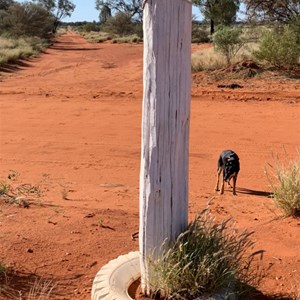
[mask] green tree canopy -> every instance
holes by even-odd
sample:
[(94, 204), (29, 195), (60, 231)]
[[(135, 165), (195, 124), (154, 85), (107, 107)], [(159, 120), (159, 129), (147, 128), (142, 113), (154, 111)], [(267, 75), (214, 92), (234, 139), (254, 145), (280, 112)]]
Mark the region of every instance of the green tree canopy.
[(233, 23), (236, 19), (236, 15), (239, 9), (240, 4), (240, 0), (193, 0), (193, 4), (199, 8), (201, 12), (204, 16), (206, 20), (210, 20), (211, 26), (211, 35), (214, 31), (215, 24), (229, 25)]

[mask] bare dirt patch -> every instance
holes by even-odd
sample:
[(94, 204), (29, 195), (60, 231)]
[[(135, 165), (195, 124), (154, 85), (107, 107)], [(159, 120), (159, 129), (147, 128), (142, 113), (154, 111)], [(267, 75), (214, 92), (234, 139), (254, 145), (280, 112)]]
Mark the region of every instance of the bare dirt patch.
[[(58, 38), (56, 43), (38, 58), (30, 60), (0, 77), (0, 181), (15, 186), (38, 186), (41, 193), (36, 197), (30, 194), (22, 197), (30, 204), (26, 207), (0, 199), (0, 258), (10, 270), (5, 281), (9, 288), (1, 292), (0, 299), (12, 299), (21, 293), (25, 296), (36, 279), (53, 282), (52, 299), (89, 299), (93, 279), (98, 270), (110, 260), (122, 254), (138, 249), (138, 242), (131, 239), (131, 233), (138, 231), (138, 212), (142, 83), (142, 44), (90, 44), (75, 34), (69, 33)], [(268, 162), (272, 162), (272, 154), (286, 155), (293, 158), (299, 148), (300, 81), (282, 78), (225, 79), (217, 81), (203, 73), (193, 75), (190, 146), (190, 195), (189, 210), (191, 219), (206, 206), (207, 201), (214, 197), (210, 208), (218, 219), (234, 217), (240, 229), (255, 230), (254, 238), (258, 249), (265, 249), (264, 264), (267, 276), (259, 288), (263, 293), (284, 295), (290, 297), (299, 292), (300, 272), (300, 219), (278, 218), (280, 214), (268, 196), (270, 189), (264, 170)], [(219, 152), (229, 147), (240, 155), (241, 169), (237, 184), (237, 198), (227, 190), (222, 197), (214, 192), (216, 165)], [(239, 84), (243, 88), (231, 89), (225, 87), (233, 83)], [(17, 178), (8, 178), (11, 173), (18, 174)]]

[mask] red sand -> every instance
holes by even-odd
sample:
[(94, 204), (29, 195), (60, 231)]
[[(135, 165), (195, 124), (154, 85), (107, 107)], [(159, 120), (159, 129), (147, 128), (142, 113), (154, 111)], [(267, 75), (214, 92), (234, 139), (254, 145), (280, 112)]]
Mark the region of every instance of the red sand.
[[(17, 272), (9, 275), (8, 282), (10, 296), (2, 293), (1, 299), (12, 299), (13, 295), (26, 294), (37, 278), (49, 280), (56, 284), (51, 299), (89, 299), (93, 279), (98, 270), (110, 260), (122, 254), (138, 249), (138, 243), (130, 238), (131, 234), (138, 230), (138, 212), (142, 83), (142, 44), (90, 44), (76, 34), (70, 33), (58, 38), (56, 43), (38, 58), (26, 62), (0, 77), (0, 179), (16, 187), (22, 184), (38, 185), (43, 194), (35, 201), (31, 201), (37, 194), (31, 194), (30, 208), (24, 208), (0, 201), (0, 260)], [(210, 198), (214, 197), (211, 209), (218, 220), (230, 217), (235, 219), (239, 228), (253, 230), (257, 249), (265, 249), (263, 264), (265, 271), (271, 266), (259, 289), (264, 293), (291, 296), (296, 293), (300, 294), (300, 219), (278, 218), (281, 213), (266, 195), (271, 190), (264, 170), (268, 163), (273, 163), (272, 153), (294, 158), (300, 142), (299, 120), (300, 110), (300, 81), (284, 79), (280, 77), (236, 80), (244, 88), (234, 90), (217, 88), (218, 83), (201, 73), (194, 75), (191, 108), (190, 159), (190, 195), (189, 210), (191, 219), (204, 207)], [(237, 184), (237, 198), (228, 191), (222, 196), (213, 191), (216, 178), (216, 164), (219, 153), (226, 148), (234, 149), (240, 157), (241, 169)], [(7, 179), (8, 174), (19, 174), (14, 181)]]

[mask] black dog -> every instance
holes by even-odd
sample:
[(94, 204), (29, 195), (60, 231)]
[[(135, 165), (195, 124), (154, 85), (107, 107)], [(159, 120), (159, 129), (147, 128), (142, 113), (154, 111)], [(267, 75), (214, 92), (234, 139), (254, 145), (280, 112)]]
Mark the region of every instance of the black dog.
[(223, 176), (221, 190), (221, 194), (225, 193), (224, 192), (224, 183), (227, 182), (230, 186), (231, 188), (230, 181), (232, 178), (233, 180), (233, 195), (236, 195), (236, 184), (237, 178), (240, 168), (239, 158), (237, 154), (231, 150), (226, 150), (221, 153), (218, 162), (217, 177), (217, 181), (215, 189), (217, 191), (219, 191), (219, 178), (222, 171), (223, 169)]

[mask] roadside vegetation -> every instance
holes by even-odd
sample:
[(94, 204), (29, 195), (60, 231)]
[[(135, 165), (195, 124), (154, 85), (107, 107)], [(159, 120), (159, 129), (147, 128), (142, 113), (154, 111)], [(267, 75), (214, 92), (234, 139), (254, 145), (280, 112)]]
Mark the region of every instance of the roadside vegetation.
[(49, 45), (48, 41), (37, 37), (21, 37), (17, 38), (7, 37), (0, 37), (0, 64), (4, 64), (8, 63), (15, 62), (20, 59), (23, 59), (33, 57), (37, 55), (44, 49)]
[(257, 285), (262, 277), (260, 273), (254, 266), (257, 255), (262, 253), (262, 251), (257, 251), (253, 254), (253, 243), (250, 238), (252, 233), (245, 231), (239, 233), (236, 229), (232, 220), (228, 219), (219, 224), (214, 219), (211, 215), (208, 210), (203, 210), (195, 220), (191, 222), (185, 232), (181, 233), (177, 238), (175, 242), (171, 243), (164, 252), (161, 258), (157, 260), (150, 260), (151, 273), (155, 274), (150, 284), (152, 289), (155, 293), (168, 299), (193, 299), (204, 296), (213, 298), (218, 294), (227, 299), (248, 299), (256, 290), (252, 288)]
[[(204, 17), (202, 22), (192, 19), (192, 43), (210, 43), (213, 47), (200, 50), (192, 54), (192, 72), (207, 70), (218, 70), (245, 61), (251, 61), (253, 65), (260, 65), (263, 69), (292, 70), (300, 70), (300, 6), (294, 1), (286, 0), (281, 3), (274, 1), (265, 2), (257, 0), (227, 0), (223, 1), (205, 0), (193, 0), (193, 5), (197, 7)], [(69, 24), (83, 35), (88, 41), (98, 43), (109, 41), (113, 43), (134, 43), (143, 41), (141, 0), (95, 0), (96, 8), (99, 12), (99, 22), (81, 22)], [(243, 22), (237, 20), (237, 14), (242, 3), (247, 8)], [(250, 76), (255, 76), (256, 72), (250, 72)]]
[(275, 204), (282, 210), (285, 216), (300, 217), (300, 152), (297, 156), (295, 159), (288, 162), (285, 161), (281, 161), (278, 157), (274, 158), (274, 164), (268, 164), (271, 168), (271, 174), (268, 170), (267, 173), (273, 192), (273, 196)]
[(192, 70), (195, 72), (203, 70), (214, 70), (221, 69), (233, 64), (247, 60), (251, 60), (254, 64), (259, 64), (265, 68), (271, 68), (279, 70), (291, 70), (300, 68), (300, 43), (299, 35), (300, 29), (299, 22), (300, 18), (291, 23), (282, 26), (268, 25), (242, 26), (220, 27), (212, 37), (212, 48), (202, 49), (192, 55)]
[(54, 1), (41, 0), (35, 1), (31, 1), (20, 3), (13, 0), (3, 0), (0, 4), (0, 65), (3, 64), (15, 62), (20, 59), (25, 59), (35, 56), (51, 43), (51, 40), (57, 32), (61, 19), (66, 16), (70, 16), (76, 6), (70, 0)]

